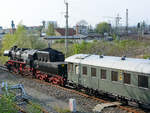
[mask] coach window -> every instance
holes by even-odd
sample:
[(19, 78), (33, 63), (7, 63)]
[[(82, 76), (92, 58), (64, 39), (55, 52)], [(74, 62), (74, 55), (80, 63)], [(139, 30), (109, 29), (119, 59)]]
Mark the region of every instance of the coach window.
[(118, 81), (118, 72), (114, 71), (111, 71), (111, 77), (112, 81)]
[(91, 68), (91, 76), (96, 77), (96, 68)]
[(45, 62), (47, 62), (47, 58), (45, 56), (44, 60), (45, 58)]
[(79, 72), (79, 66), (77, 65), (75, 65), (75, 74), (77, 74), (78, 76)]
[(46, 57), (45, 62), (48, 62), (47, 58)]
[(87, 75), (87, 67), (83, 66), (82, 69), (82, 73), (83, 75)]
[(106, 79), (106, 70), (102, 69), (101, 70), (101, 79)]
[(138, 75), (138, 85), (139, 87), (148, 88), (148, 77), (146, 76)]
[(131, 77), (132, 76), (128, 73), (123, 73), (124, 77), (124, 83), (127, 84), (132, 84), (130, 83)]
[(68, 63), (68, 72), (72, 72), (73, 70), (73, 63)]

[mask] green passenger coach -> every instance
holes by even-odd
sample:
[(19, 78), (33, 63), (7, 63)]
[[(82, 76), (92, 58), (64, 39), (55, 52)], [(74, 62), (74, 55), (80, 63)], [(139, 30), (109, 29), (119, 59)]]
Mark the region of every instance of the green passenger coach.
[(121, 99), (133, 101), (140, 103), (143, 103), (147, 105), (150, 105), (150, 60), (148, 59), (139, 59), (122, 57), (106, 56), (95, 55), (83, 54), (78, 54), (73, 56), (69, 57), (65, 60), (68, 64), (68, 82), (74, 85), (80, 86), (90, 90), (95, 91), (101, 92), (105, 94), (114, 96)]

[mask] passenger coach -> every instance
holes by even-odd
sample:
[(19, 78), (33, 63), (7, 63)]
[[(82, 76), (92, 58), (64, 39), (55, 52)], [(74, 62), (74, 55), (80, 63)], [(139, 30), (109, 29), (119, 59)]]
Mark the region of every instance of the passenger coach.
[(104, 56), (95, 55), (83, 54), (78, 54), (68, 58), (65, 60), (68, 64), (68, 82), (78, 86), (83, 87), (87, 89), (91, 89), (96, 91), (103, 92), (106, 94), (112, 95), (116, 97), (121, 99), (134, 101), (139, 103), (143, 103), (149, 105), (150, 105), (150, 60), (146, 59), (139, 59), (122, 57)]

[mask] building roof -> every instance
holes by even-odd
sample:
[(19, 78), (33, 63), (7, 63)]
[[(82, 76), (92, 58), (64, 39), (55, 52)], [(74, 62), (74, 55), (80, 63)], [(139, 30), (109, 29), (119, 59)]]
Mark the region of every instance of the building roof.
[[(65, 28), (56, 28), (55, 30), (61, 34), (61, 36), (65, 36)], [(68, 28), (68, 36), (72, 36), (76, 34), (76, 31), (72, 28)]]
[(5, 34), (0, 34), (0, 39), (2, 39), (4, 35)]
[(104, 58), (100, 58), (100, 56), (98, 55), (81, 54), (80, 54), (75, 54), (77, 55), (74, 55), (70, 57), (69, 57), (65, 60), (66, 62), (79, 63), (89, 65), (103, 67), (115, 69), (129, 71), (133, 72), (137, 72), (141, 73), (150, 74), (150, 61), (149, 59), (145, 59), (129, 58), (125, 58), (125, 60), (121, 60), (121, 57), (107, 56), (102, 57)]
[[(65, 39), (67, 37), (65, 36), (50, 36), (43, 38), (48, 40), (49, 38), (49, 40), (52, 39)], [(82, 39), (87, 37), (83, 35), (75, 35), (73, 36), (68, 36), (67, 39)]]

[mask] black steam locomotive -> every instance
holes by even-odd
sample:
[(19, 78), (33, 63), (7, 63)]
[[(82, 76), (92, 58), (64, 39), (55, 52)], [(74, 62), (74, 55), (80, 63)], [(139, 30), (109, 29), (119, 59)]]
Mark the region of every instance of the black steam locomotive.
[(27, 48), (18, 48), (16, 45), (9, 50), (4, 51), (4, 56), (6, 56), (10, 57), (10, 60), (7, 61), (5, 65), (6, 65), (10, 72), (11, 71), (24, 75), (32, 75), (32, 76), (41, 80), (43, 80), (54, 83), (55, 84), (61, 85), (65, 85), (65, 84), (67, 80), (67, 65), (64, 61), (64, 55), (63, 53), (50, 48), (48, 48), (40, 50), (35, 50)]

